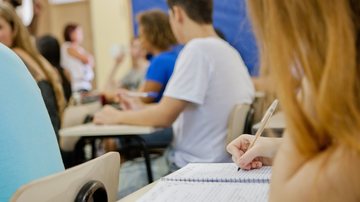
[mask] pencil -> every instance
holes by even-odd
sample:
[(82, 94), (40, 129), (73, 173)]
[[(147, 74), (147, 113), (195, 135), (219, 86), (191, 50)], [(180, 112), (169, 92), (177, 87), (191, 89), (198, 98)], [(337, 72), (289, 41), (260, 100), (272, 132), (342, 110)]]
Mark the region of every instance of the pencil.
[(276, 109), (277, 106), (279, 101), (277, 99), (273, 101), (273, 102), (268, 109), (265, 114), (261, 122), (260, 126), (255, 135), (255, 136), (254, 140), (253, 140), (248, 148), (248, 149), (252, 148), (258, 138), (260, 137), (264, 130), (268, 122)]
[[(260, 123), (260, 126), (255, 135), (255, 137), (253, 141), (250, 144), (247, 150), (248, 150), (253, 147), (257, 139), (260, 137), (264, 130), (268, 122), (276, 109), (277, 106), (279, 102), (277, 99), (275, 99), (267, 110)], [(238, 171), (241, 169), (239, 166)]]
[(128, 96), (135, 97), (146, 98), (150, 97), (154, 98), (158, 96), (158, 93), (156, 92), (127, 92), (126, 95)]

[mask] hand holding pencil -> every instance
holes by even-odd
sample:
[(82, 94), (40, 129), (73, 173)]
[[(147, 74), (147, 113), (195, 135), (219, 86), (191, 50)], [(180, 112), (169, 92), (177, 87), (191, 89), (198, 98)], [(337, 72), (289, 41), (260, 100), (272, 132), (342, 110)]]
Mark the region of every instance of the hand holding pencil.
[(255, 135), (242, 135), (234, 140), (227, 146), (227, 150), (232, 156), (233, 161), (241, 168), (247, 170), (259, 168), (265, 165), (272, 165), (272, 160), (275, 155), (278, 148), (281, 142), (281, 138), (276, 138), (260, 137), (266, 125), (272, 114), (275, 110), (278, 103), (276, 99), (265, 114), (261, 122), (261, 126)]

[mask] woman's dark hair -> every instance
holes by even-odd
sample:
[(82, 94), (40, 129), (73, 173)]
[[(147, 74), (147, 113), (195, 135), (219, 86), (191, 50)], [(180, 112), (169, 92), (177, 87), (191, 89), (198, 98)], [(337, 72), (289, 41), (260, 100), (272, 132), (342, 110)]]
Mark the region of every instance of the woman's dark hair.
[(37, 39), (36, 44), (38, 50), (42, 56), (50, 62), (53, 67), (57, 69), (62, 81), (62, 86), (66, 100), (69, 101), (70, 98), (72, 93), (71, 87), (71, 83), (70, 82), (65, 75), (64, 70), (61, 66), (60, 63), (60, 46), (58, 40), (54, 37), (50, 35), (46, 35)]
[(59, 68), (60, 66), (60, 47), (59, 43), (56, 38), (50, 35), (46, 35), (37, 39), (37, 43), (36, 44), (39, 51), (54, 67)]
[(64, 31), (63, 36), (64, 34), (64, 40), (70, 42), (72, 41), (71, 36), (72, 32), (74, 32), (79, 26), (80, 25), (73, 23), (69, 23), (71, 24), (66, 25)]

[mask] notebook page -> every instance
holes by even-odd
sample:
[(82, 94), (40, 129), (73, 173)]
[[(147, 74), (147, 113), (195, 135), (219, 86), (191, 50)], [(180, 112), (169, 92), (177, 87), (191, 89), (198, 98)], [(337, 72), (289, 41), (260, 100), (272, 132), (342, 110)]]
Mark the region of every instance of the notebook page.
[(269, 184), (245, 184), (223, 183), (191, 183), (181, 182), (159, 181), (155, 186), (155, 187), (148, 192), (141, 198), (137, 201), (142, 202), (154, 202), (152, 201), (161, 202), (196, 202), (203, 201), (212, 202), (225, 201), (230, 202), (234, 201), (249, 202), (260, 202), (268, 200), (268, 196)]
[(233, 163), (190, 163), (181, 169), (164, 177), (165, 180), (176, 181), (201, 181), (212, 182), (216, 181), (229, 182), (246, 182), (250, 183), (257, 182), (269, 182), (271, 174), (271, 166), (265, 166), (259, 169), (254, 169), (249, 171), (243, 170), (237, 171), (238, 167)]

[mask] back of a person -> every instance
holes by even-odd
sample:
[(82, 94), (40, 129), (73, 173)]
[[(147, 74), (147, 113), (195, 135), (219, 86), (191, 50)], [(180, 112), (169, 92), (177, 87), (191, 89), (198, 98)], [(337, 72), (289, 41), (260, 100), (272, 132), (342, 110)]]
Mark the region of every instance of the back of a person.
[[(254, 88), (246, 68), (239, 54), (226, 42), (219, 38), (211, 37), (212, 38), (194, 39), (188, 43), (179, 57), (180, 61), (176, 64), (175, 71), (182, 66), (182, 63), (186, 63), (186, 59), (192, 51), (194, 55), (189, 57), (197, 57), (196, 60), (202, 60), (201, 64), (207, 64), (205, 65), (194, 66), (194, 73), (200, 74), (202, 73), (209, 74), (203, 77), (207, 79), (197, 81), (198, 85), (194, 85), (193, 88), (198, 88), (199, 86), (208, 85), (204, 87), (205, 98), (201, 104), (190, 103), (180, 115), (174, 124), (174, 139), (173, 146), (175, 150), (174, 155), (176, 164), (181, 167), (190, 162), (226, 162), (230, 160), (229, 156), (225, 150), (225, 145), (227, 122), (229, 114), (235, 105), (241, 103), (251, 103), (254, 96)], [(198, 70), (195, 68), (207, 68), (208, 70)]]

